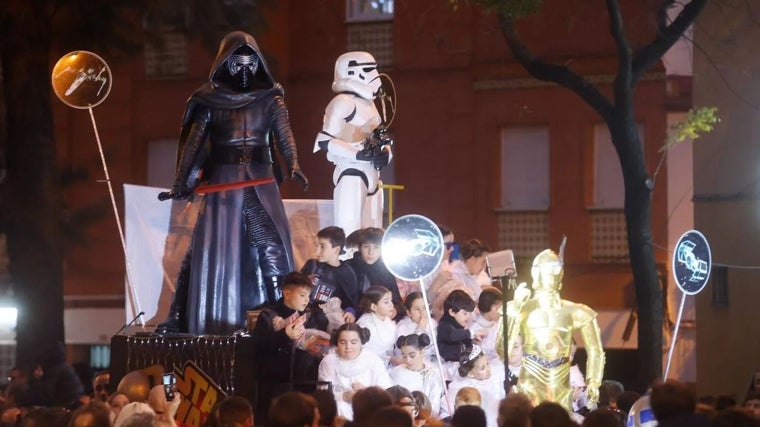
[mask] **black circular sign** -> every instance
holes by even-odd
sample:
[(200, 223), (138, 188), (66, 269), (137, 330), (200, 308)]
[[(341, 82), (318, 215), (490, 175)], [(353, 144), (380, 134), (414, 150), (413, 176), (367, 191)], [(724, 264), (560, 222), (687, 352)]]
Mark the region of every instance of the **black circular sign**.
[(419, 215), (406, 215), (397, 219), (387, 228), (382, 241), (382, 255), (385, 265), (393, 275), (403, 280), (412, 281), (418, 280), (428, 276), (436, 271), (443, 258), (443, 238), (436, 224), (426, 217)]
[(110, 92), (112, 84), (112, 77), (110, 69), (107, 64), (100, 56), (88, 51), (73, 51), (60, 58), (53, 69), (51, 79), (54, 92), (61, 101), (74, 108), (85, 109), (95, 107), (105, 100)]
[(703, 234), (695, 230), (690, 230), (682, 235), (675, 246), (672, 263), (672, 269), (677, 285), (685, 294), (692, 295), (699, 293), (705, 286), (709, 278), (711, 267), (711, 253), (709, 244)]

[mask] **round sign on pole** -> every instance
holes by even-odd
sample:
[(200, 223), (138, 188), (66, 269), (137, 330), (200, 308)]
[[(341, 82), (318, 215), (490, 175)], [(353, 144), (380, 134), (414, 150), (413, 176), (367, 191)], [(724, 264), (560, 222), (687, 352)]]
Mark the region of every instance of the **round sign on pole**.
[(397, 219), (387, 228), (382, 241), (382, 247), (383, 261), (390, 272), (395, 276), (403, 280), (412, 281), (419, 280), (426, 277), (435, 272), (442, 260), (444, 251), (443, 238), (439, 229), (430, 219), (420, 215), (406, 215)]
[(97, 106), (105, 100), (110, 92), (112, 84), (112, 78), (110, 69), (107, 64), (100, 56), (88, 51), (73, 51), (61, 57), (53, 68), (51, 80), (54, 92), (61, 101), (74, 108), (81, 109), (87, 109)]
[(711, 267), (711, 253), (709, 244), (704, 235), (698, 231), (691, 230), (684, 233), (679, 239), (674, 251), (672, 262), (672, 270), (677, 285), (685, 294), (694, 295), (700, 292), (705, 286), (709, 278)]

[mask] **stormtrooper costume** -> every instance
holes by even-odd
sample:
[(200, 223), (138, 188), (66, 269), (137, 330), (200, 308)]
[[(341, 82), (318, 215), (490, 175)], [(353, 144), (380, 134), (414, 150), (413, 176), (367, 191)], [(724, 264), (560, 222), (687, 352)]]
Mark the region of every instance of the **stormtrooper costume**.
[(373, 227), (382, 228), (383, 194), (380, 188), (380, 169), (388, 164), (392, 158), (390, 143), (379, 149), (370, 150), (365, 143), (382, 123), (382, 119), (373, 101), (381, 85), (376, 60), (368, 52), (349, 52), (340, 56), (336, 61), (332, 89), (337, 94), (327, 106), (323, 120), (323, 127), (316, 137), (314, 151), (326, 151), (328, 160), (335, 165), (333, 177), (334, 189), (334, 224), (343, 229), (347, 235), (360, 228)]

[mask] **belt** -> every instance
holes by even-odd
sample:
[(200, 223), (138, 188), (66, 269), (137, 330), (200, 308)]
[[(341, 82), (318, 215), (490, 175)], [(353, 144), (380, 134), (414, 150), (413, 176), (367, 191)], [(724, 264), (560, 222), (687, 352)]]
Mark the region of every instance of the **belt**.
[(524, 358), (532, 361), (545, 368), (552, 368), (557, 367), (569, 362), (569, 358), (565, 357), (560, 358), (553, 360), (548, 360), (532, 354), (524, 354)]
[(247, 164), (251, 163), (268, 164), (273, 164), (271, 153), (268, 146), (257, 146), (244, 145), (240, 146), (216, 146), (212, 148), (210, 157), (213, 164)]

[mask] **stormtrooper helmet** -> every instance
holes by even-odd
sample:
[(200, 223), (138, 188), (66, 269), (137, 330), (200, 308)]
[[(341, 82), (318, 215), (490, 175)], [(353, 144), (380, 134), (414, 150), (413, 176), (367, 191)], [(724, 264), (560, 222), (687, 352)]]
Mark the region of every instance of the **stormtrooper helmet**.
[(342, 92), (346, 91), (355, 93), (361, 97), (369, 100), (373, 99), (380, 88), (381, 82), (377, 68), (377, 64), (373, 56), (366, 52), (356, 51), (342, 54), (336, 61), (332, 88), (334, 92)]

